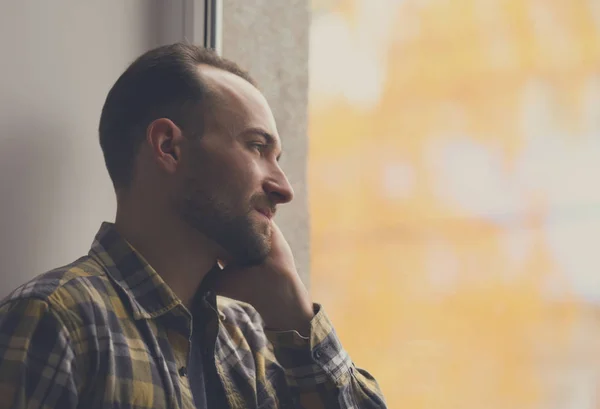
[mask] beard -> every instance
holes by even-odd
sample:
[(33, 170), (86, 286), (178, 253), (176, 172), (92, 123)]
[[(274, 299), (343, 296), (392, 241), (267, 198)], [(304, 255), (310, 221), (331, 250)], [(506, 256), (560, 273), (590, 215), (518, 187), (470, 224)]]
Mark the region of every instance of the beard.
[(180, 213), (184, 221), (191, 227), (216, 243), (226, 251), (236, 265), (243, 267), (255, 266), (262, 263), (268, 255), (271, 249), (271, 226), (267, 223), (259, 223), (253, 219), (252, 214), (254, 208), (253, 204), (259, 202), (259, 195), (253, 196), (245, 210), (235, 210), (232, 205), (209, 194), (203, 189), (197, 187), (191, 188), (189, 184), (180, 206)]

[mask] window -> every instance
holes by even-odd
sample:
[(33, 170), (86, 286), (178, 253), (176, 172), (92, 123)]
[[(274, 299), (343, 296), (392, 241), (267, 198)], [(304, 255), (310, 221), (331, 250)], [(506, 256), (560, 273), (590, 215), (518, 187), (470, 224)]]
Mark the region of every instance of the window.
[(377, 377), (392, 408), (593, 408), (600, 379), (597, 346), (600, 329), (597, 316), (600, 298), (600, 188), (596, 180), (600, 172), (600, 9), (598, 1), (494, 0), (312, 0), (313, 18), (311, 32), (309, 167), (312, 260), (311, 291), (331, 315), (345, 347), (359, 366), (364, 366)]

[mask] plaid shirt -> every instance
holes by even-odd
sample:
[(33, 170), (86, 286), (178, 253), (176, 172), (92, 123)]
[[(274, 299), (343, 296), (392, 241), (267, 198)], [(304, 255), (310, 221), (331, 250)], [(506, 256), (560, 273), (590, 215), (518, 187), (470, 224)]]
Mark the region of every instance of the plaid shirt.
[(255, 408), (385, 408), (385, 403), (376, 382), (366, 371), (356, 368), (341, 346), (330, 322), (321, 307), (314, 305), (317, 312), (312, 322), (310, 338), (303, 338), (296, 331), (272, 332), (264, 329), (259, 315), (250, 305), (217, 296), (210, 289), (202, 287), (189, 310), (142, 257), (121, 238), (112, 224), (104, 223), (101, 228), (88, 255), (67, 266), (45, 273), (17, 289), (0, 303), (0, 408), (111, 408), (130, 409), (195, 408), (187, 376), (181, 368), (186, 367), (189, 355), (192, 324), (202, 329), (202, 351), (208, 407), (240, 409)]

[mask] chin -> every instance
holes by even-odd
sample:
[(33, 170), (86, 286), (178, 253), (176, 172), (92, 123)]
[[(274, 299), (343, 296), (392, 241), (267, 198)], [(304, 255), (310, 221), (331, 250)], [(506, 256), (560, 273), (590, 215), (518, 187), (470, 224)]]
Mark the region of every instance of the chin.
[(272, 230), (271, 223), (257, 220), (253, 218), (247, 218), (242, 221), (240, 219), (237, 223), (223, 226), (219, 229), (215, 229), (215, 232), (219, 232), (217, 241), (235, 264), (242, 266), (251, 266), (261, 264), (270, 253), (272, 245)]
[(261, 240), (264, 241), (268, 241), (270, 246), (272, 231), (271, 222), (265, 218), (261, 216), (261, 220), (254, 220), (250, 221), (249, 225), (249, 229), (252, 233), (251, 234), (255, 237), (257, 241)]
[(241, 254), (237, 258), (239, 264), (245, 266), (254, 266), (263, 263), (270, 253), (272, 245), (271, 240), (271, 233), (262, 233), (260, 234), (256, 234), (252, 240), (248, 240), (243, 247), (239, 249)]

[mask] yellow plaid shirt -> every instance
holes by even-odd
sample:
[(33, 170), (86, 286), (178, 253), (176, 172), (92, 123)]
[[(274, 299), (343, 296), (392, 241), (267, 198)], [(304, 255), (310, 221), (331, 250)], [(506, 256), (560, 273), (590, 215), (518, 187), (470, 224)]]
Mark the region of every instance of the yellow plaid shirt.
[(89, 254), (66, 266), (41, 275), (17, 289), (0, 303), (0, 408), (91, 409), (99, 408), (130, 409), (195, 408), (187, 376), (181, 370), (188, 363), (192, 325), (202, 327), (202, 349), (204, 377), (208, 408), (248, 409), (253, 408), (385, 408), (385, 403), (376, 382), (366, 371), (356, 368), (342, 347), (329, 320), (320, 306), (314, 305), (317, 312), (312, 322), (310, 338), (303, 338), (296, 332), (272, 332), (264, 329), (259, 315), (250, 305), (217, 296), (208, 288), (201, 288), (190, 312), (146, 261), (121, 238), (112, 224), (104, 223), (96, 236)]

